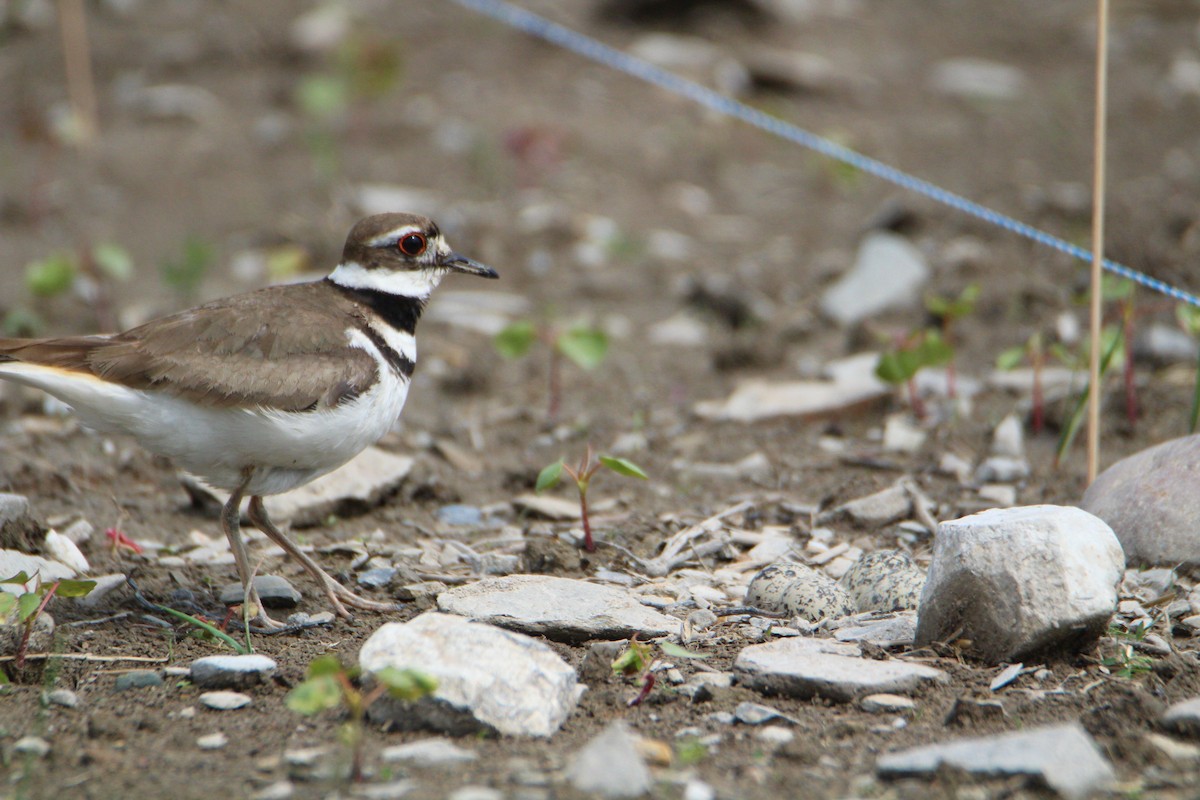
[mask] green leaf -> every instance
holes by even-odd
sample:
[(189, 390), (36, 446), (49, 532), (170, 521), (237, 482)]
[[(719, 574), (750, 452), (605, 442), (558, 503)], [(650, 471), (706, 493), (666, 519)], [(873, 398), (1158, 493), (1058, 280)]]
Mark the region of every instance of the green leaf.
[(953, 360), (954, 356), (954, 347), (939, 333), (932, 329), (926, 331), (914, 352), (919, 368), (943, 365)]
[(639, 466), (626, 459), (611, 456), (601, 455), (599, 458), (600, 463), (612, 471), (625, 476), (647, 480), (648, 476)]
[(426, 673), (412, 669), (399, 669), (392, 667), (385, 667), (372, 673), (375, 677), (387, 686), (389, 695), (402, 700), (413, 701), (430, 694), (437, 689), (437, 680)]
[(1175, 311), (1176, 317), (1184, 329), (1190, 334), (1194, 336), (1200, 334), (1200, 309), (1187, 303), (1181, 303), (1176, 306)]
[(71, 580), (67, 579), (58, 581), (57, 595), (63, 597), (83, 597), (90, 593), (96, 586), (96, 581), (88, 580)]
[(184, 242), (182, 254), (177, 258), (163, 262), (160, 269), (163, 281), (174, 290), (183, 295), (190, 295), (195, 292), (214, 257), (213, 247), (203, 240), (196, 237), (188, 237)]
[(0, 592), (0, 619), (7, 618), (10, 613), (17, 604), (17, 596), (7, 592)]
[(24, 585), (30, 582), (32, 579), (26, 572), (22, 570), (12, 577), (4, 579), (0, 579), (0, 583), (9, 584), (15, 584)]
[(335, 677), (327, 674), (307, 679), (286, 695), (285, 704), (291, 711), (310, 716), (325, 710), (336, 708), (342, 703), (342, 689)]
[(664, 654), (675, 658), (698, 659), (707, 659), (710, 655), (691, 651), (681, 646), (668, 641), (658, 643)]
[(27, 289), (33, 294), (44, 297), (51, 297), (62, 293), (69, 289), (75, 279), (75, 268), (72, 257), (64, 253), (57, 253), (41, 261), (30, 263), (26, 268), (25, 280)]
[(326, 654), (313, 659), (308, 666), (306, 673), (308, 679), (312, 679), (327, 676), (334, 676), (344, 671), (342, 664), (336, 655)]
[(578, 366), (585, 369), (591, 369), (599, 365), (605, 358), (608, 348), (608, 337), (598, 329), (579, 326), (560, 334), (556, 341), (556, 346), (560, 352)]
[(1019, 366), (1025, 358), (1026, 354), (1026, 348), (1024, 345), (1009, 348), (1003, 351), (997, 356), (996, 363), (997, 368), (1001, 370), (1012, 370)]
[(35, 593), (30, 592), (19, 596), (17, 601), (18, 613), (18, 617), (22, 622), (27, 621), (36, 613), (41, 601), (41, 596)]
[(1132, 296), (1136, 285), (1129, 279), (1104, 276), (1101, 282), (1101, 298), (1107, 301), (1111, 301), (1124, 300)]
[(132, 258), (126, 250), (118, 245), (110, 243), (100, 243), (93, 248), (92, 257), (97, 267), (110, 278), (120, 281), (126, 281), (132, 277), (134, 268)]
[(493, 345), (499, 354), (506, 358), (519, 358), (525, 355), (536, 340), (537, 334), (536, 326), (531, 321), (521, 320), (510, 324), (496, 334), (493, 340)]
[(892, 350), (881, 353), (879, 361), (876, 366), (875, 373), (881, 380), (893, 384), (901, 384), (913, 377), (919, 367), (911, 352), (907, 350)]
[(611, 667), (615, 675), (632, 675), (642, 672), (645, 668), (648, 662), (645, 652), (643, 651), (644, 645), (638, 647), (631, 641), (631, 646), (620, 654), (612, 663)]
[(346, 81), (339, 77), (326, 75), (311, 75), (302, 79), (298, 85), (295, 93), (296, 101), (305, 114), (317, 119), (330, 119), (342, 115), (348, 106), (349, 98), (349, 88)]
[(549, 489), (556, 485), (560, 479), (565, 465), (561, 459), (542, 469), (537, 478), (535, 486), (535, 492), (540, 493)]

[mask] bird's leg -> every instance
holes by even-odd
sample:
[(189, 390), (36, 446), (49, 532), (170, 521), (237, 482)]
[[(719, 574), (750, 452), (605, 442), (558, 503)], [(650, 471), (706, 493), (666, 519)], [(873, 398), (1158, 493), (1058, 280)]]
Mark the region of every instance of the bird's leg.
[(232, 550), (244, 593), (244, 603), (250, 604), (257, 609), (256, 620), (265, 627), (273, 629), (283, 628), (287, 626), (275, 620), (268, 615), (253, 583), (250, 563), (244, 542), (240, 533), (240, 502), (253, 475), (253, 468), (245, 468), (242, 483), (232, 491), (221, 513), (221, 523)]
[(397, 608), (396, 604), (382, 603), (365, 598), (348, 589), (326, 572), (315, 560), (305, 553), (282, 532), (274, 524), (269, 518), (261, 497), (252, 495), (247, 513), (251, 522), (269, 538), (302, 564), (305, 569), (315, 578), (339, 615), (347, 618), (351, 616), (345, 606), (349, 605), (363, 610), (382, 611), (391, 611)]

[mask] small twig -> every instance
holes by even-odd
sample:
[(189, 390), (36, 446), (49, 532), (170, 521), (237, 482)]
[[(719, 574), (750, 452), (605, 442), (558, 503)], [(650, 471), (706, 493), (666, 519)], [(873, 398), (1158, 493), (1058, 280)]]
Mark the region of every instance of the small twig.
[(97, 625), (119, 620), (132, 616), (132, 612), (126, 611), (103, 617), (97, 619), (73, 621), (61, 624), (57, 627), (86, 626)]
[(73, 118), (78, 128), (78, 140), (80, 144), (90, 144), (98, 129), (96, 102), (90, 48), (86, 27), (86, 13), (82, 0), (59, 0), (59, 11), (61, 36), (63, 45), (67, 86)]
[[(107, 656), (84, 653), (33, 653), (25, 655), (25, 660), (61, 659), (97, 662), (116, 662), (123, 661), (153, 663), (164, 663), (170, 660), (166, 657), (120, 656)], [(0, 656), (0, 662), (14, 661), (17, 656)]]

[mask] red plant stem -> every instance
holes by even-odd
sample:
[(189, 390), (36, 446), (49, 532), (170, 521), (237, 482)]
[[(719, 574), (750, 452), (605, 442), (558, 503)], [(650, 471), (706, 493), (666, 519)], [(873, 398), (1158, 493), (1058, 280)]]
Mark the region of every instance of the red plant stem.
[(906, 383), (911, 406), (916, 417), (920, 420), (924, 420), (926, 415), (925, 412), (925, 407), (919, 396), (914, 378), (909, 378)]
[(15, 655), (15, 664), (18, 670), (23, 668), (30, 638), (36, 621), (55, 593), (59, 585), (56, 580), (50, 587), (43, 597), (36, 610), (26, 621), (22, 637)]
[(1041, 433), (1044, 428), (1044, 395), (1042, 377), (1043, 358), (1039, 354), (1032, 359), (1033, 375), (1032, 398), (1032, 427), (1035, 434)]
[(645, 673), (642, 686), (637, 696), (628, 702), (628, 707), (634, 707), (640, 705), (649, 695), (656, 683), (656, 678), (654, 674), (649, 671)]
[(580, 492), (581, 519), (584, 532), (584, 548), (587, 553), (595, 552), (596, 548), (590, 524), (586, 492)]
[(561, 358), (557, 349), (551, 343), (551, 353), (549, 366), (547, 420), (550, 425), (557, 424), (561, 403), (561, 385), (560, 366)]

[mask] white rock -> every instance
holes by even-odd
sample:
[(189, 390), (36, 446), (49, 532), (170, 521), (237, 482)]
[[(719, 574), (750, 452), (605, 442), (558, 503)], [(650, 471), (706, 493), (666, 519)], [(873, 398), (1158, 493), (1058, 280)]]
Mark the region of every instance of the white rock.
[(575, 642), (591, 639), (625, 639), (637, 634), (644, 640), (678, 630), (679, 621), (646, 607), (636, 596), (623, 588), (545, 575), (511, 575), (487, 579), (453, 589), (438, 596), (439, 610), (558, 641)]
[(845, 514), (858, 524), (873, 527), (882, 526), (908, 516), (912, 510), (912, 501), (906, 480), (902, 479), (891, 486), (873, 494), (851, 500), (830, 512), (830, 518), (839, 513)]
[(266, 786), (251, 795), (251, 800), (290, 800), (294, 794), (295, 788), (291, 781), (285, 780), (280, 780)]
[(1168, 728), (1192, 736), (1200, 735), (1200, 697), (1197, 697), (1174, 703), (1162, 714), (1162, 723)]
[(239, 692), (229, 691), (209, 691), (201, 694), (198, 699), (202, 705), (215, 710), (236, 710), (249, 705), (252, 701), (250, 696)]
[(1092, 641), (1103, 632), (1117, 606), (1117, 587), (1123, 575), (1124, 557), (1114, 534), (1101, 520), (1077, 508), (1045, 505), (992, 510), (940, 524), (919, 611), (915, 645), (922, 646), (954, 636), (970, 640), (972, 653), (991, 663), (1019, 661), (1026, 655), (1077, 647)]
[(658, 345), (689, 347), (701, 347), (708, 343), (708, 329), (704, 322), (687, 311), (681, 311), (651, 326), (648, 331), (648, 337), (651, 343)]
[(1081, 507), (1104, 520), (1116, 534), (1130, 564), (1155, 566), (1200, 565), (1200, 491), (1196, 491), (1196, 476), (1200, 470), (1200, 434), (1167, 441), (1120, 460), (1101, 473), (1084, 494)]
[(1014, 414), (1008, 414), (994, 430), (991, 451), (993, 455), (1015, 459), (1024, 459), (1023, 426), (1018, 416)]
[(1135, 357), (1151, 361), (1162, 366), (1178, 362), (1194, 362), (1197, 357), (1197, 342), (1192, 336), (1177, 327), (1155, 322), (1140, 332), (1135, 340), (1134, 351)]
[(915, 702), (910, 698), (894, 694), (881, 693), (865, 696), (858, 702), (863, 711), (871, 713), (900, 713), (914, 710), (916, 706)]
[(649, 791), (653, 784), (652, 775), (638, 749), (636, 738), (625, 723), (619, 720), (609, 725), (575, 754), (565, 774), (574, 788), (580, 792), (596, 794), (606, 798), (619, 798), (636, 797)]
[(943, 61), (936, 65), (930, 77), (930, 87), (945, 94), (976, 99), (1001, 101), (1014, 99), (1023, 93), (1026, 78), (1021, 70), (1009, 65), (973, 58), (957, 58)]
[(781, 746), (789, 743), (795, 739), (795, 733), (791, 730), (781, 725), (769, 725), (756, 730), (753, 737), (757, 740), (773, 746)]
[(223, 733), (218, 731), (211, 734), (204, 735), (197, 738), (196, 742), (198, 747), (203, 750), (214, 750), (224, 748), (228, 743), (228, 737)]
[(384, 763), (406, 762), (418, 767), (439, 767), (452, 768), (459, 765), (477, 760), (478, 756), (475, 752), (461, 747), (445, 739), (439, 738), (432, 738), (385, 748), (380, 755)]
[(126, 575), (122, 573), (117, 573), (95, 577), (89, 576), (89, 580), (93, 580), (96, 584), (88, 594), (81, 597), (76, 598), (76, 604), (86, 608), (96, 608), (109, 595), (126, 585)]
[(342, 194), (341, 201), (359, 214), (366, 216), (377, 214), (393, 212), (397, 209), (405, 209), (410, 212), (441, 219), (441, 212), (445, 205), (445, 199), (438, 193), (427, 189), (387, 184), (358, 184)]
[(975, 473), (975, 480), (979, 483), (1012, 483), (1028, 477), (1030, 473), (1030, 468), (1028, 463), (1025, 459), (1002, 456), (991, 456), (980, 464)]
[(518, 294), (490, 291), (453, 290), (439, 292), (437, 303), (431, 305), (423, 316), (423, 320), (434, 320), (457, 327), (475, 331), (488, 336), (494, 336), (510, 324), (513, 320), (529, 313), (531, 304), (528, 298)]
[(933, 668), (896, 660), (879, 661), (860, 658), (858, 647), (831, 641), (797, 637), (743, 648), (735, 661), (734, 670), (739, 683), (769, 694), (780, 694), (803, 698), (819, 696), (844, 703), (868, 694), (909, 692), (928, 682), (945, 682), (945, 674)]
[(884, 648), (890, 648), (911, 645), (915, 636), (917, 620), (915, 612), (901, 612), (885, 618), (861, 622), (857, 622), (852, 618), (834, 631), (834, 639), (844, 642), (868, 642)]
[(72, 569), (76, 574), (86, 574), (90, 569), (89, 563), (76, 544), (70, 539), (54, 530), (49, 530), (46, 535), (44, 545), (48, 556)]
[(943, 764), (985, 776), (1004, 775), (1027, 775), (1040, 780), (1066, 798), (1083, 798), (1112, 786), (1115, 780), (1114, 771), (1085, 730), (1077, 722), (1065, 725), (1039, 728), (989, 737), (973, 738), (914, 748), (881, 756), (876, 763), (880, 775), (896, 777), (935, 773)]
[[(23, 571), (31, 577), (38, 572), (43, 582), (74, 578), (78, 573), (70, 567), (60, 562), (14, 550), (0, 549), (0, 577), (9, 578)], [(13, 594), (22, 594), (22, 588), (14, 584), (0, 584), (0, 591), (6, 591)]]
[(886, 419), (882, 444), (885, 451), (893, 452), (916, 453), (924, 444), (926, 437), (925, 431), (911, 421), (910, 416), (905, 413), (891, 415)]
[(504, 734), (546, 737), (557, 731), (575, 707), (578, 693), (575, 672), (548, 645), (524, 635), (446, 614), (427, 612), (406, 623), (386, 623), (365, 642), (358, 658), (363, 669), (369, 672), (387, 667), (418, 669), (433, 676), (439, 684), (432, 696), (413, 703), (401, 703), (385, 698), (370, 707), (372, 719), (385, 719), (402, 728), (429, 727), (452, 734), (491, 729)]
[(25, 755), (30, 755), (39, 758), (46, 756), (51, 751), (51, 746), (45, 739), (35, 736), (25, 736), (13, 743), (12, 748), (15, 753)]
[(824, 292), (819, 303), (821, 313), (841, 326), (848, 326), (887, 310), (912, 307), (920, 300), (920, 291), (929, 279), (930, 270), (920, 252), (904, 237), (885, 231), (873, 231), (866, 236), (860, 246), (854, 264), (846, 275)]
[(503, 792), (492, 787), (476, 785), (467, 785), (454, 790), (446, 796), (446, 800), (505, 800), (505, 796)]

